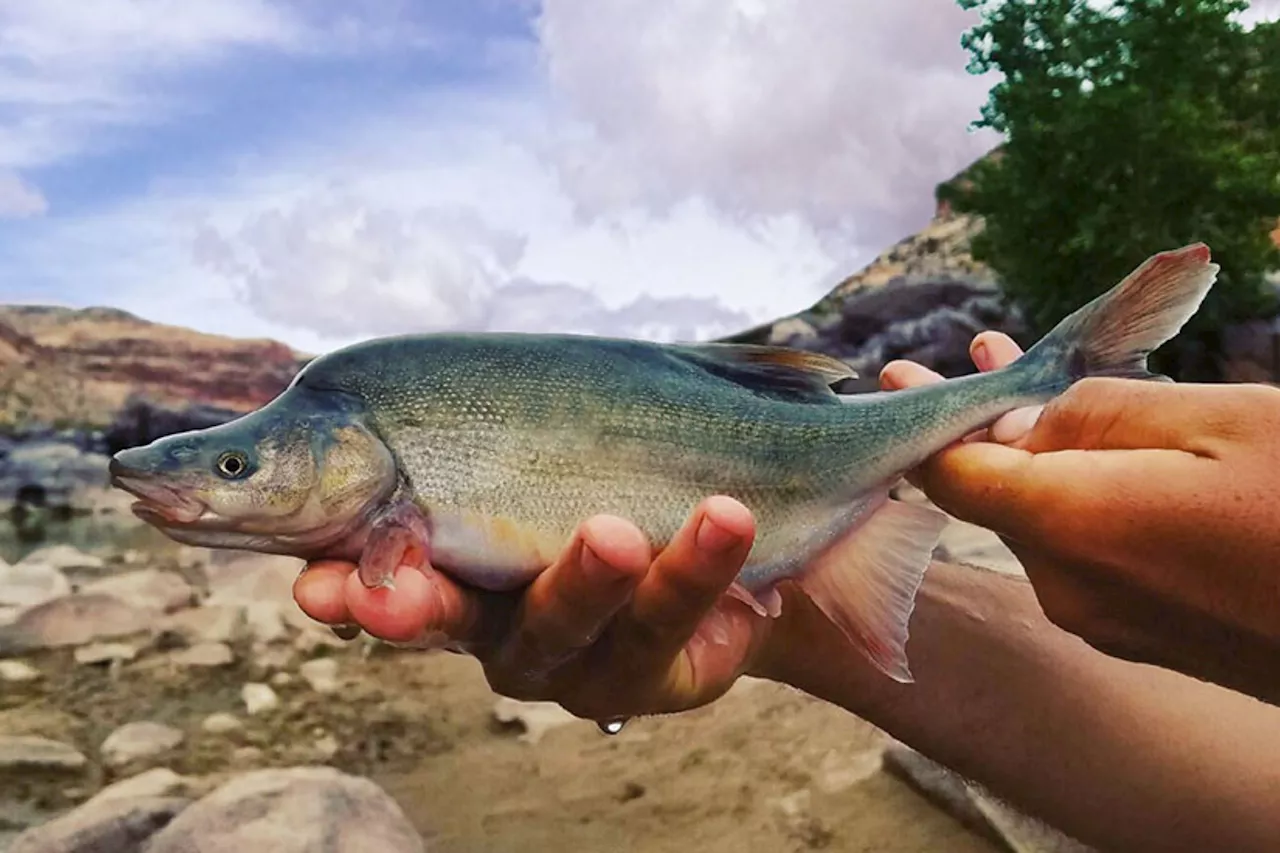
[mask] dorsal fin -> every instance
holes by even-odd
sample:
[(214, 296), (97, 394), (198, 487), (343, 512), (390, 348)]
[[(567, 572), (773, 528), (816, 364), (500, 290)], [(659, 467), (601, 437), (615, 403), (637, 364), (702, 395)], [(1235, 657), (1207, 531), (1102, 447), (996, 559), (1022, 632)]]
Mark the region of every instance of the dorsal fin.
[(682, 344), (672, 347), (696, 360), (710, 371), (725, 378), (762, 390), (782, 391), (807, 396), (814, 394), (824, 397), (834, 396), (831, 385), (840, 380), (857, 378), (857, 373), (845, 363), (833, 357), (818, 353), (778, 346), (718, 343)]

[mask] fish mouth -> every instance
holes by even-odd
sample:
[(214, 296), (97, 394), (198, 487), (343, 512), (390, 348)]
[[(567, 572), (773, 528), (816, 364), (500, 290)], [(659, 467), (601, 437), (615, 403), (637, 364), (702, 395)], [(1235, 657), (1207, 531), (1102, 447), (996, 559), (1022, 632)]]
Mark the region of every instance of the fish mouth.
[(193, 524), (205, 516), (206, 508), (204, 504), (168, 485), (146, 477), (124, 472), (113, 463), (111, 473), (111, 485), (139, 498), (131, 506), (132, 513), (143, 521), (164, 526)]

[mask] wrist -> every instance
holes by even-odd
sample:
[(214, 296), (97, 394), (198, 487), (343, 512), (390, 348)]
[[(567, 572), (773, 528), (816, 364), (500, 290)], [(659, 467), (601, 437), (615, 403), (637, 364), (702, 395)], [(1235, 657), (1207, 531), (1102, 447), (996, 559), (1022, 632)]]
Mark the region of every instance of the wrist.
[(751, 676), (786, 684), (820, 699), (837, 704), (861, 717), (868, 718), (875, 715), (874, 707), (886, 687), (900, 686), (875, 668), (864, 655), (793, 582), (785, 582), (777, 587), (783, 601), (780, 614), (772, 620), (767, 637), (746, 673)]

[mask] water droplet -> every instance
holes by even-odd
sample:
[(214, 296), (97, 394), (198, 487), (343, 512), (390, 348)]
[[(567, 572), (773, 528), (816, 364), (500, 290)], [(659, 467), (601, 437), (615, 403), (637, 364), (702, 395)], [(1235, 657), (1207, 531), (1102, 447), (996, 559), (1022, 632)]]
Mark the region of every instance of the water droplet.
[(609, 720), (598, 722), (597, 725), (599, 729), (603, 734), (612, 736), (620, 733), (628, 721), (626, 718), (617, 718)]

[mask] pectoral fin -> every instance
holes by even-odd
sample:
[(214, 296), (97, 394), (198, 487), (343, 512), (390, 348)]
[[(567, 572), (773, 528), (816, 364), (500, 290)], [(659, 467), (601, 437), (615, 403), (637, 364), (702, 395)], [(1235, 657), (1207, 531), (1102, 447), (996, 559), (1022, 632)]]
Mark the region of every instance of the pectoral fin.
[(366, 588), (393, 587), (395, 572), (403, 565), (422, 567), (428, 564), (430, 539), (426, 523), (420, 511), (411, 504), (398, 502), (381, 511), (373, 520), (359, 561), (358, 575)]

